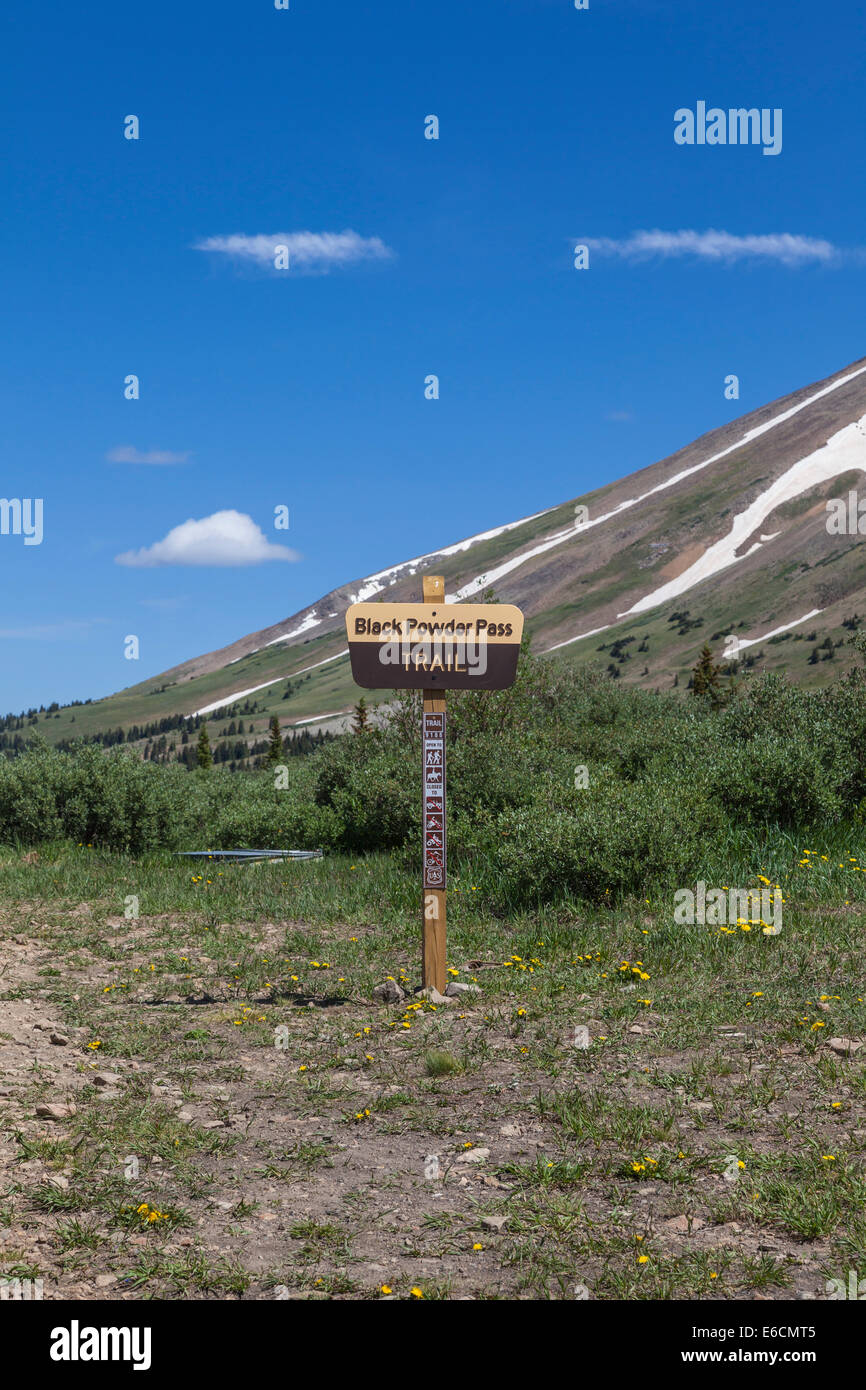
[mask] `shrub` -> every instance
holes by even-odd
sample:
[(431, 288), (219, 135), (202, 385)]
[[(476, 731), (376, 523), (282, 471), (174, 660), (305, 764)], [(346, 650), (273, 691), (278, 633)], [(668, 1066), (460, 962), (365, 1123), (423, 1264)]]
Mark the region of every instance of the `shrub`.
[[(575, 898), (597, 901), (647, 893), (653, 885), (686, 884), (739, 837), (775, 828), (799, 833), (848, 820), (862, 822), (866, 800), (866, 675), (858, 670), (819, 692), (799, 690), (776, 676), (747, 681), (723, 710), (712, 710), (705, 702), (616, 685), (597, 671), (574, 671), (523, 653), (515, 686), (504, 692), (452, 692), (448, 699), (449, 853), (453, 867), (467, 866), (503, 909)], [(0, 757), (0, 841), (26, 845), (64, 837), (135, 853), (159, 849), (295, 847), (394, 852), (417, 868), (420, 860), (420, 695), (406, 691), (397, 696), (389, 723), (326, 744), (304, 759), (288, 759), (288, 787), (276, 787), (273, 769), (234, 773), (140, 761), (133, 752), (81, 745), (68, 752), (53, 751), (40, 739), (14, 760)], [(589, 788), (575, 787), (574, 770), (578, 764), (589, 767)], [(866, 635), (857, 635), (866, 656)]]
[(676, 781), (652, 786), (629, 784), (608, 774), (592, 782), (589, 789), (576, 794), (575, 807), (568, 811), (537, 806), (507, 812), (496, 819), (472, 848), (484, 856), (485, 868), (475, 868), (497, 905), (505, 910), (569, 898), (602, 901), (645, 892), (652, 886), (688, 883), (698, 870), (707, 842), (724, 831), (725, 816), (705, 795), (682, 788)]

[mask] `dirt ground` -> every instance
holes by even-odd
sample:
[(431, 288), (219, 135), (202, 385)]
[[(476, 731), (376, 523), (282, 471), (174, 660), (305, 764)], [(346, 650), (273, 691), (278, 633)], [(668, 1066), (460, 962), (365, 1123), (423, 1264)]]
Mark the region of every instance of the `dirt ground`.
[(408, 944), (389, 951), (405, 1000), (377, 1004), (371, 989), (387, 977), (358, 927), (321, 928), (294, 921), (211, 927), (169, 914), (126, 921), (104, 903), (62, 904), (33, 901), (0, 908), (0, 1277), (41, 1279), (44, 1299), (239, 1298), (661, 1299), (824, 1299), (831, 1279), (866, 1270), (863, 1248), (863, 1071), (854, 1042), (834, 1037), (837, 1000), (809, 997), (806, 1019), (758, 1018), (762, 991), (733, 990), (743, 1007), (723, 1016), (734, 993), (720, 988), (707, 1016), (647, 997), (650, 970), (613, 950), (578, 953), (537, 943), (537, 955), (489, 950), (452, 967), (465, 992), (436, 1006), (413, 996), (417, 965)]

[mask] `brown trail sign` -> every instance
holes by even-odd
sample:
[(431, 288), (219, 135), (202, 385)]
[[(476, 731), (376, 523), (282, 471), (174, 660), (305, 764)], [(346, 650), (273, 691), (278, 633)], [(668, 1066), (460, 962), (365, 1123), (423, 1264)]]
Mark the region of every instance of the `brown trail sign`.
[(446, 689), (504, 690), (514, 682), (523, 626), (523, 614), (511, 604), (445, 605), (444, 577), (430, 575), (422, 579), (423, 603), (417, 604), (359, 603), (346, 610), (346, 626), (354, 681), (365, 688), (422, 688), (423, 859), (422, 986), (446, 992), (446, 907), (447, 867), (446, 806)]
[(504, 689), (514, 682), (524, 617), (514, 605), (486, 604), (444, 604), (444, 580), (436, 598), (429, 598), (435, 579), (423, 579), (425, 601), (421, 604), (360, 603), (351, 606), (345, 614), (353, 678), (358, 685), (368, 688)]

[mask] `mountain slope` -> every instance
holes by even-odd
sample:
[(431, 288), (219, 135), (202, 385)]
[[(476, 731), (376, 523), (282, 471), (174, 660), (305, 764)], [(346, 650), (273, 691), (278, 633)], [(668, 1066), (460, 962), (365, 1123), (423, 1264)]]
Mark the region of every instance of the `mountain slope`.
[[(254, 700), (258, 717), (276, 711), (285, 722), (309, 725), (349, 708), (359, 696), (350, 675), (343, 622), (348, 604), (380, 595), (402, 601), (418, 599), (421, 571), (444, 573), (449, 600), (471, 599), (488, 587), (525, 611), (534, 649), (558, 660), (611, 662), (617, 674), (663, 688), (685, 678), (704, 639), (721, 658), (725, 636), (733, 631), (743, 643), (742, 655), (764, 669), (785, 668), (794, 679), (816, 681), (838, 672), (849, 657), (842, 649), (828, 661), (809, 660), (812, 650), (829, 635), (839, 643), (864, 596), (866, 537), (828, 534), (826, 502), (862, 485), (866, 462), (866, 358), (709, 433), (669, 457), (574, 500), (341, 586), (299, 613), (111, 697), (77, 709), (73, 725), (66, 710), (44, 730), (53, 739), (180, 714), (210, 713), (238, 701)], [(283, 699), (289, 676), (294, 691)]]

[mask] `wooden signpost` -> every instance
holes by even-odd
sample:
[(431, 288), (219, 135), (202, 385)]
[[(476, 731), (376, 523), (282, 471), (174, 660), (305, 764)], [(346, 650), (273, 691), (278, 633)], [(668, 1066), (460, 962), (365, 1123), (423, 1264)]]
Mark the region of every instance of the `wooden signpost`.
[(364, 688), (410, 688), (423, 690), (422, 737), (423, 854), (422, 987), (446, 992), (446, 908), (447, 866), (446, 806), (446, 689), (504, 690), (514, 682), (523, 627), (523, 615), (515, 606), (500, 604), (445, 604), (444, 577), (424, 576), (422, 604), (377, 602), (352, 605), (345, 615), (353, 677)]

